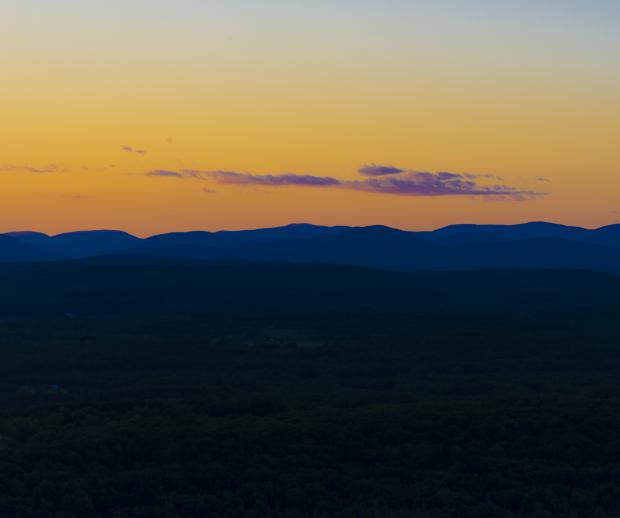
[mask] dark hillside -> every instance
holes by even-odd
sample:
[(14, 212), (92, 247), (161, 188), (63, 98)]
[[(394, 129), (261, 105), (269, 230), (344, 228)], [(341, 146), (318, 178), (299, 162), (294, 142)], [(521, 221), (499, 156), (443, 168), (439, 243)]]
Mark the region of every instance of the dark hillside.
[(27, 313), (32, 312), (108, 314), (125, 313), (147, 313), (151, 314), (197, 312), (206, 310), (261, 309), (446, 309), (506, 309), (525, 306), (592, 307), (620, 304), (620, 278), (604, 273), (567, 270), (523, 271), (421, 272), (399, 272), (347, 266), (234, 263), (211, 263), (172, 259), (111, 257), (72, 262), (7, 265), (0, 267), (0, 314)]
[(483, 518), (614, 518), (620, 515), (620, 279), (609, 274), (570, 270), (437, 272), (403, 272), (334, 265), (215, 263), (160, 258), (108, 257), (76, 261), (2, 265), (0, 278), (0, 516), (10, 518), (301, 518)]

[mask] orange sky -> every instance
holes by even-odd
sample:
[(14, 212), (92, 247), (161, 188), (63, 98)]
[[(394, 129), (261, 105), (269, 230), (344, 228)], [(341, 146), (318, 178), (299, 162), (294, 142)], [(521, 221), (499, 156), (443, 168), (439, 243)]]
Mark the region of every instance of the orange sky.
[[(474, 1), (468, 11), (448, 0), (433, 8), (417, 1), (357, 2), (240, 2), (138, 0), (134, 3), (64, 0), (43, 6), (35, 0), (6, 1), (0, 9), (0, 46), (11, 50), (0, 57), (2, 80), (0, 84), (0, 231), (35, 229), (54, 233), (72, 229), (121, 228), (142, 235), (172, 230), (244, 228), (304, 221), (325, 224), (383, 224), (412, 229), (425, 229), (458, 222), (518, 222), (539, 219), (597, 227), (620, 220), (620, 95), (618, 7), (609, 1), (569, 2), (559, 11), (548, 2), (521, 2), (493, 8), (490, 2)], [(519, 201), (481, 196), (409, 196), (331, 188), (222, 185), (214, 181), (148, 177), (152, 170), (223, 170), (258, 175), (291, 173), (350, 180), (359, 179), (358, 168), (365, 164), (387, 164), (414, 171), (492, 174), (514, 189), (550, 193)], [(146, 153), (122, 151), (123, 144)]]

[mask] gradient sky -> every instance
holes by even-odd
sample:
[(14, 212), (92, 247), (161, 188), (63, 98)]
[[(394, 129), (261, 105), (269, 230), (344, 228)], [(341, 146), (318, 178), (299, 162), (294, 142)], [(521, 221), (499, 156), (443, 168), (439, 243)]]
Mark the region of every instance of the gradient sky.
[[(142, 235), (173, 230), (245, 228), (305, 221), (323, 224), (383, 224), (410, 229), (427, 229), (458, 222), (512, 223), (540, 219), (594, 227), (620, 221), (620, 5), (617, 0), (434, 1), (398, 0), (225, 0), (1, 0), (0, 11), (0, 231), (34, 229), (54, 233), (73, 229), (120, 228)], [(394, 166), (405, 173), (371, 179), (381, 185), (370, 188), (358, 170), (365, 165)], [(462, 174), (446, 188), (438, 175), (421, 177), (409, 171)], [(399, 175), (417, 185), (405, 193), (391, 183)], [(327, 178), (338, 182), (319, 186), (291, 174)], [(514, 195), (495, 195), (497, 185)]]

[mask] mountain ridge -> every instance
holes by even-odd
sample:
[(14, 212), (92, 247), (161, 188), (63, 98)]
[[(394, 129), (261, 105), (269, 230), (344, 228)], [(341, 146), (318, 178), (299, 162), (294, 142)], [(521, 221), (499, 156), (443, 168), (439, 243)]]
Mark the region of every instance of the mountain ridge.
[(242, 230), (172, 232), (141, 238), (120, 230), (104, 230), (68, 232), (52, 236), (37, 232), (29, 231), (0, 234), (0, 262), (32, 262), (84, 258), (111, 255), (166, 257), (219, 261), (342, 264), (402, 270), (419, 270), (576, 268), (620, 273), (620, 223), (592, 229), (538, 221), (513, 225), (484, 225), (466, 224), (452, 225), (431, 231), (408, 231), (381, 225), (361, 227), (345, 226), (326, 226), (298, 223), (277, 227)]
[(53, 238), (66, 235), (97, 233), (113, 233), (124, 234), (144, 240), (162, 236), (184, 234), (194, 234), (198, 233), (211, 234), (239, 233), (258, 232), (291, 229), (364, 229), (379, 228), (409, 233), (440, 233), (448, 230), (466, 228), (484, 229), (488, 228), (503, 229), (533, 227), (557, 228), (590, 232), (614, 230), (620, 232), (620, 222), (592, 228), (564, 224), (541, 220), (533, 220), (512, 224), (457, 223), (438, 227), (432, 230), (408, 230), (381, 224), (365, 225), (323, 225), (304, 222), (291, 223), (269, 227), (259, 227), (252, 229), (224, 229), (212, 231), (199, 229), (151, 234), (144, 237), (140, 237), (127, 231), (120, 229), (109, 228), (81, 229), (63, 232), (56, 234), (51, 234), (31, 229), (1, 232), (0, 235), (16, 237), (35, 235)]

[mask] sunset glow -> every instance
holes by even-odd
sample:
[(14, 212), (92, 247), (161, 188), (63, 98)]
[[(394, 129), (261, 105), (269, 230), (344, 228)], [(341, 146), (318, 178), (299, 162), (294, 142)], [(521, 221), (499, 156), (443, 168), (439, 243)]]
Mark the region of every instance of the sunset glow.
[[(620, 221), (620, 66), (620, 4), (611, 1), (431, 2), (392, 0), (243, 1), (179, 0), (92, 1), (88, 0), (5, 0), (0, 8), (1, 79), (0, 172), (0, 231), (37, 230), (53, 233), (76, 229), (119, 228), (141, 235), (175, 230), (256, 228), (303, 221), (331, 225), (383, 224), (408, 229), (429, 229), (456, 222), (503, 223), (543, 220), (594, 227)], [(359, 172), (369, 167), (393, 168), (394, 174), (370, 176)], [(394, 187), (395, 178), (404, 174), (419, 187)], [(334, 179), (331, 186), (298, 178)], [(452, 181), (448, 188), (428, 186), (436, 182)]]

